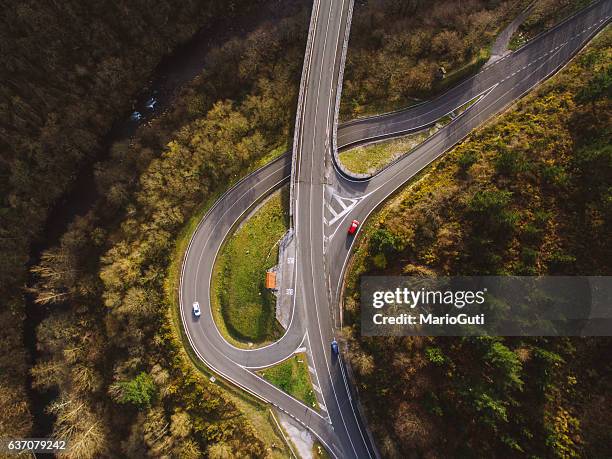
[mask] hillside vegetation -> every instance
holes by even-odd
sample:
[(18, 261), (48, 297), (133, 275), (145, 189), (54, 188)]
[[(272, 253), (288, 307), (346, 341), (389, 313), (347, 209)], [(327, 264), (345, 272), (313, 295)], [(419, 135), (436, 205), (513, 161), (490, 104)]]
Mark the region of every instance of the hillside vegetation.
[(286, 11), (286, 18), (263, 24), (209, 52), (207, 69), (180, 94), (175, 107), (148, 126), (143, 126), (131, 140), (113, 144), (109, 159), (96, 165), (96, 182), (101, 198), (87, 214), (74, 220), (58, 245), (43, 252), (41, 262), (33, 268), (37, 281), (32, 290), (37, 302), (52, 305), (51, 315), (38, 326), (38, 346), (43, 356), (32, 370), (35, 388), (54, 388), (59, 393), (48, 409), (56, 416), (54, 434), (69, 439), (72, 446), (66, 457), (102, 457), (111, 453), (128, 457), (262, 457), (282, 452), (282, 440), (264, 438), (264, 429), (258, 427), (228, 393), (196, 370), (189, 360), (175, 322), (177, 285), (169, 269), (182, 259), (183, 252), (175, 250), (175, 243), (192, 215), (199, 215), (227, 187), (250, 169), (259, 159), (284, 149), (291, 138), (309, 11), (298, 5)]
[[(6, 414), (0, 422), (0, 436), (27, 436), (31, 423), (24, 386), (27, 369), (27, 357), (22, 345), (24, 312), (23, 288), (25, 284), (31, 243), (44, 237), (41, 232), (51, 207), (71, 186), (80, 167), (98, 156), (103, 145), (103, 138), (116, 118), (130, 109), (132, 96), (144, 86), (149, 75), (162, 57), (201, 28), (230, 13), (216, 1), (127, 1), (76, 2), (1, 1), (3, 14), (0, 23), (0, 52), (2, 59), (0, 70), (0, 254), (0, 296), (2, 303), (0, 314), (0, 409)], [(242, 8), (248, 8), (254, 2), (238, 1)]]
[[(425, 0), (400, 1), (396, 0), (373, 0), (366, 2), (357, 2), (353, 18), (344, 79), (341, 108), (341, 118), (346, 119), (402, 108), (414, 102), (416, 98), (428, 98), (450, 87), (462, 78), (474, 73), (485, 63), (489, 56), (489, 48), (498, 32), (515, 17), (528, 4), (529, 0), (474, 0), (458, 2), (453, 0), (445, 0), (432, 2)], [(442, 80), (438, 71), (441, 66), (446, 70), (446, 77)]]
[(611, 275), (612, 193), (611, 101), (612, 91), (612, 32), (608, 29), (561, 73), (518, 103), (511, 110), (478, 131), (428, 169), (374, 217), (372, 227), (366, 228), (349, 273), (345, 317), (353, 324), (348, 334), (349, 356), (359, 380), (359, 389), (384, 457), (407, 457), (411, 454), (427, 457), (607, 457), (610, 452), (612, 426), (607, 408), (611, 403), (612, 368), (610, 358), (612, 342), (609, 338), (362, 338), (359, 332), (359, 276), (367, 274), (440, 275), (575, 275)]

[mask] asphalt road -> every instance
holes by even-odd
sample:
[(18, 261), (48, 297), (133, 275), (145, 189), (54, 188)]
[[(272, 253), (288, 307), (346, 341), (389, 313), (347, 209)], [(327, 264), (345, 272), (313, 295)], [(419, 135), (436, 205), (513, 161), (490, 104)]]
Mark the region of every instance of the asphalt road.
[[(402, 111), (348, 123), (338, 128), (337, 139), (338, 148), (400, 135), (431, 123), (480, 94), (484, 94), (479, 101), (408, 155), (397, 161), (369, 180), (352, 180), (335, 167), (331, 150), (339, 82), (341, 78), (343, 46), (352, 2), (348, 0), (315, 0), (311, 22), (311, 33), (303, 77), (304, 89), (299, 107), (293, 158), (287, 154), (243, 179), (217, 201), (200, 223), (185, 254), (180, 289), (181, 315), (186, 334), (194, 351), (213, 371), (247, 391), (279, 408), (309, 428), (336, 457), (373, 457), (375, 452), (363, 427), (342, 360), (330, 355), (329, 343), (343, 322), (338, 306), (341, 281), (354, 239), (346, 237), (346, 229), (351, 219), (366, 220), (369, 214), (391, 194), (477, 127), (509, 105), (560, 68), (608, 22), (612, 13), (612, 0), (597, 3), (513, 53), (484, 68), (481, 72), (434, 100)], [(223, 339), (214, 322), (210, 308), (210, 281), (215, 258), (223, 242), (247, 211), (290, 178), (293, 160), (293, 216), (297, 242), (295, 303), (290, 327), (280, 340), (264, 348), (249, 350), (235, 348)], [(309, 348), (310, 364), (315, 371), (313, 377), (323, 396), (325, 409), (314, 411), (255, 375), (252, 369), (266, 367), (285, 359), (301, 346)], [(190, 312), (194, 300), (200, 301), (202, 316), (196, 320)]]
[(324, 219), (327, 171), (333, 170), (330, 153), (333, 128), (336, 117), (338, 84), (344, 63), (345, 45), (348, 41), (349, 23), (353, 5), (353, 0), (315, 0), (313, 17), (311, 46), (306, 53), (303, 100), (299, 102), (293, 155), (295, 159), (292, 174), (293, 225), (296, 241), (296, 283), (294, 291), (296, 305), (304, 311), (304, 322), (310, 353), (309, 363), (314, 370), (316, 384), (320, 390), (327, 415), (334, 429), (335, 439), (330, 445), (334, 454), (340, 457), (375, 457), (366, 432), (362, 427), (347, 384), (341, 359), (332, 355), (330, 347), (335, 332), (332, 320), (326, 260), (324, 253), (325, 233)]

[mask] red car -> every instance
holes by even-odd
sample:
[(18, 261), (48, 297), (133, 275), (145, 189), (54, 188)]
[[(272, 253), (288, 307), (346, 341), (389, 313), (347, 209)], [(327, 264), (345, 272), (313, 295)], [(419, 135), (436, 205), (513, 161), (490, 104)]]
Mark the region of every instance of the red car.
[(348, 230), (348, 234), (350, 235), (354, 235), (357, 231), (358, 228), (360, 224), (359, 221), (355, 220), (353, 220)]

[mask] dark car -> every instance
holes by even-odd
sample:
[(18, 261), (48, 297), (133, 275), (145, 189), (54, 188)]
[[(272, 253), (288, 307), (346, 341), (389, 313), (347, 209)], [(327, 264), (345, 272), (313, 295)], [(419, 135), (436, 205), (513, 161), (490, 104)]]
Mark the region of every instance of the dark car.
[(331, 348), (332, 354), (336, 356), (339, 355), (339, 347), (337, 341), (334, 339), (331, 343)]

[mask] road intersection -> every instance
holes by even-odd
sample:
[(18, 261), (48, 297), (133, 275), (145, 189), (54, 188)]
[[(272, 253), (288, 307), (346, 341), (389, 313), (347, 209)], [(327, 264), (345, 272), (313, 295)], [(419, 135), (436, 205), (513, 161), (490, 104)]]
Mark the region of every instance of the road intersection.
[[(609, 22), (612, 11), (612, 0), (597, 2), (551, 30), (537, 37), (516, 52), (508, 54), (434, 100), (397, 112), (354, 121), (337, 127), (337, 111), (353, 0), (315, 0), (314, 4), (302, 78), (293, 153), (284, 155), (241, 180), (223, 195), (203, 218), (195, 232), (185, 255), (179, 292), (182, 322), (189, 342), (197, 356), (215, 372), (246, 391), (275, 406), (308, 428), (335, 457), (376, 457), (377, 452), (367, 432), (342, 358), (332, 356), (329, 344), (343, 324), (339, 304), (343, 276), (354, 240), (346, 237), (345, 230), (352, 218), (363, 221), (397, 189), (459, 142), (473, 130), (501, 111), (565, 65), (589, 40)], [(214, 263), (223, 242), (250, 209), (280, 186), (289, 182), (292, 190), (292, 215), (296, 241), (295, 286), (289, 326), (281, 339), (263, 348), (241, 349), (233, 346), (222, 337), (213, 319), (210, 303), (210, 287)], [(337, 163), (336, 150), (401, 135), (426, 127), (479, 96), (479, 100), (407, 155), (398, 159), (373, 177), (355, 177)], [(286, 359), (303, 346), (308, 349), (309, 364), (314, 371), (317, 388), (323, 400), (323, 410), (314, 410), (276, 388), (255, 374), (253, 370), (270, 366)], [(202, 316), (196, 320), (191, 314), (191, 303), (198, 300), (202, 308)]]

